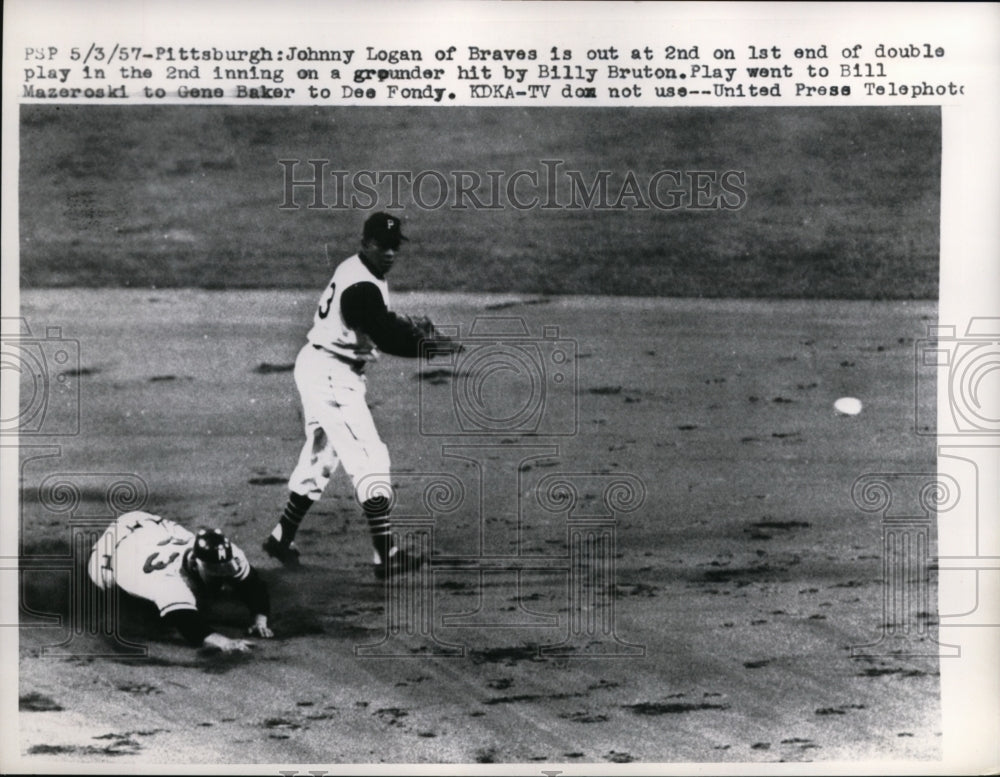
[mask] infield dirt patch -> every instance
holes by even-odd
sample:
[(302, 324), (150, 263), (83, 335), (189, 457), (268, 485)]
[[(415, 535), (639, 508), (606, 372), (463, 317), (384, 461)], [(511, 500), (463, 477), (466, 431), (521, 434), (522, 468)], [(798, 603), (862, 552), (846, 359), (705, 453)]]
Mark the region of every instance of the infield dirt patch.
[[(545, 397), (574, 413), (575, 433), (559, 437), (518, 433), (485, 439), (420, 433), (423, 410), (456, 402), (454, 368), (385, 357), (370, 375), (369, 401), (399, 478), (399, 520), (427, 515), (423, 488), (434, 476), (461, 485), (455, 508), (431, 512), (430, 631), (392, 633), (393, 601), (371, 576), (366, 529), (341, 472), (302, 528), (303, 571), (288, 573), (263, 556), (259, 546), (284, 504), (286, 479), (301, 444), (297, 396), (286, 366), (295, 358), (315, 293), (69, 290), (24, 292), (22, 314), (79, 341), (80, 432), (54, 452), (22, 447), (22, 541), (27, 561), (21, 653), (21, 749), (39, 762), (246, 763), (615, 763), (934, 758), (939, 755), (939, 678), (936, 658), (878, 656), (851, 659), (851, 647), (877, 642), (884, 626), (881, 523), (851, 500), (853, 481), (868, 472), (933, 472), (933, 438), (914, 435), (913, 346), (935, 314), (933, 303), (717, 301), (551, 297), (542, 306), (510, 296), (399, 294), (395, 307), (466, 327), (479, 315), (521, 317), (533, 336), (549, 325), (574, 346), (574, 370)], [(121, 481), (149, 490), (133, 501), (187, 525), (219, 525), (260, 565), (273, 590), (275, 641), (260, 641), (251, 660), (220, 662), (194, 652), (150, 621), (132, 620), (121, 630), (149, 651), (138, 658), (112, 640), (43, 622), (47, 614), (69, 613), (70, 524), (81, 516), (112, 519), (107, 487)], [(580, 517), (606, 540), (598, 565), (569, 565)], [(581, 603), (569, 582), (581, 568), (598, 570), (604, 597)], [(572, 512), (539, 497), (561, 477), (578, 488)], [(56, 476), (77, 484), (78, 503), (57, 505), (41, 486)], [(226, 634), (238, 634), (246, 618), (238, 607), (218, 606), (210, 613)], [(863, 398), (866, 411), (852, 419), (834, 414), (831, 402), (844, 394)], [(609, 482), (640, 484), (638, 503), (605, 496)], [(933, 631), (934, 609), (911, 615)], [(42, 657), (64, 641), (63, 657)]]

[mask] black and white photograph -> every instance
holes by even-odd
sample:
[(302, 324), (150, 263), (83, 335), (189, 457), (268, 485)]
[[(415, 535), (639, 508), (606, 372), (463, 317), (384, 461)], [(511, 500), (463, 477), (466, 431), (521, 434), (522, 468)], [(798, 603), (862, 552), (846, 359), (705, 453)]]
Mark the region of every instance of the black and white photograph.
[[(1000, 450), (996, 234), (996, 108), (997, 7), (958, 4), (955, 30), (923, 21), (889, 34), (913, 6), (880, 8), (871, 31), (852, 36), (829, 4), (787, 4), (771, 29), (772, 6), (581, 3), (447, 3), (304, 6), (295, 25), (274, 6), (251, 5), (242, 26), (229, 3), (208, 3), (185, 24), (159, 3), (100, 7), (109, 28), (44, 29), (24, 2), (4, 8), (16, 28), (5, 48), (2, 475), (3, 701), (13, 720), (0, 741), (3, 772), (173, 772), (193, 767), (261, 773), (678, 773), (696, 768), (763, 773), (986, 773), (996, 768), (998, 603), (995, 461)], [(978, 27), (988, 64), (955, 45)], [(52, 2), (46, 14), (82, 15), (78, 5)], [(450, 20), (432, 35), (414, 27), (439, 15)]]

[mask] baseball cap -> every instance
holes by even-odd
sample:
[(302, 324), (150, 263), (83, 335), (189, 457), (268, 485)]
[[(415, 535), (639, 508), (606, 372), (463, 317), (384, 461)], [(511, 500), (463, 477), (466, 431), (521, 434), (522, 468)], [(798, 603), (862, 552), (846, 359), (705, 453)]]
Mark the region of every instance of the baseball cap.
[(395, 249), (399, 247), (401, 240), (408, 240), (401, 232), (401, 218), (382, 212), (376, 212), (365, 221), (363, 231), (363, 240), (373, 239), (382, 247)]

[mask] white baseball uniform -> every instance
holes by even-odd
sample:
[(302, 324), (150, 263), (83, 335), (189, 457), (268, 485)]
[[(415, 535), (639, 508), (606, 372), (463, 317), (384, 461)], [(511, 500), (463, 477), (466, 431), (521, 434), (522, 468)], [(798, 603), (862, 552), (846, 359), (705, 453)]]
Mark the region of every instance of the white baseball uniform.
[(348, 326), (343, 317), (341, 298), (344, 291), (358, 283), (373, 283), (388, 308), (389, 294), (385, 280), (374, 275), (357, 254), (340, 263), (320, 299), (307, 340), (296, 359), (294, 377), (302, 401), (306, 440), (289, 481), (289, 490), (316, 501), (320, 498), (337, 466), (341, 463), (352, 481), (358, 500), (362, 503), (376, 494), (388, 495), (390, 463), (389, 451), (379, 436), (366, 401), (365, 367), (378, 358), (378, 352), (369, 336)]
[[(195, 535), (175, 522), (142, 511), (133, 511), (120, 516), (97, 541), (88, 562), (88, 575), (98, 588), (107, 589), (115, 585), (129, 594), (153, 602), (162, 617), (180, 610), (197, 610), (196, 595), (200, 582), (196, 574), (188, 570), (185, 561), (194, 545)], [(233, 580), (244, 581), (250, 575), (250, 565), (242, 550), (232, 545), (237, 572)]]

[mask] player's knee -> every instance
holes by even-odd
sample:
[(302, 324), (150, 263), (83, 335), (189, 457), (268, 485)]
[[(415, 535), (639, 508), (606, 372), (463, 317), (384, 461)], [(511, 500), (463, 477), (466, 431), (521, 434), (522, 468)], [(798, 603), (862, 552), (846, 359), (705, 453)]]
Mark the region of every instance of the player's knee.
[(389, 452), (387, 446), (381, 445), (380, 448), (373, 457), (373, 471), (385, 473), (388, 480), (388, 474), (391, 470), (391, 464)]
[(310, 437), (312, 441), (312, 452), (314, 457), (319, 458), (328, 458), (332, 456), (330, 440), (323, 429), (317, 425), (311, 432)]

